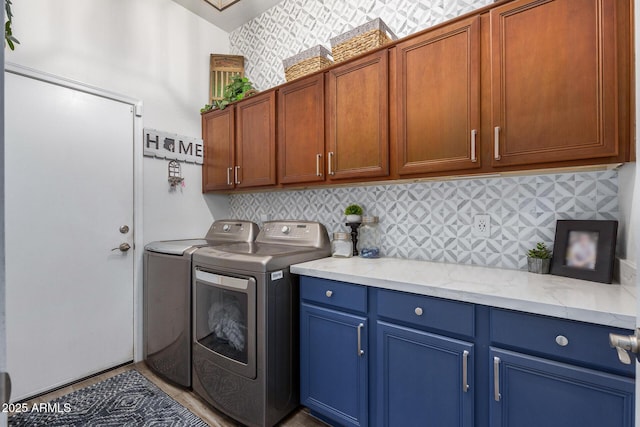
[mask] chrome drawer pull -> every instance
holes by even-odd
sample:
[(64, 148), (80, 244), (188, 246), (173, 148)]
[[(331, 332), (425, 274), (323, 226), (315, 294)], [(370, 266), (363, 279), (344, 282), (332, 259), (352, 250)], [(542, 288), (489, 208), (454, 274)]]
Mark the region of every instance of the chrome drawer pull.
[(469, 390), (468, 379), (468, 361), (469, 351), (465, 350), (464, 349), (463, 356), (463, 367), (462, 365), (463, 372), (462, 374), (463, 378), (462, 389), (465, 393)]
[(499, 357), (494, 357), (494, 400), (497, 402), (501, 401), (500, 386), (499, 374), (500, 370), (500, 362), (501, 362)]
[(331, 290), (327, 290), (325, 293), (325, 294), (328, 298), (332, 297), (333, 292)]
[(361, 332), (364, 325), (363, 323), (360, 323), (357, 328), (357, 336), (358, 352), (358, 356), (360, 357), (364, 355), (364, 350), (362, 350), (361, 343)]
[(417, 316), (422, 316), (423, 314), (423, 309), (420, 307), (416, 307), (414, 311)]
[(476, 144), (477, 130), (476, 131), (475, 129), (471, 131), (471, 162), (477, 162), (476, 148)]
[(564, 347), (568, 345), (569, 344), (569, 340), (564, 336), (562, 335), (558, 335), (555, 339), (555, 341), (559, 346)]

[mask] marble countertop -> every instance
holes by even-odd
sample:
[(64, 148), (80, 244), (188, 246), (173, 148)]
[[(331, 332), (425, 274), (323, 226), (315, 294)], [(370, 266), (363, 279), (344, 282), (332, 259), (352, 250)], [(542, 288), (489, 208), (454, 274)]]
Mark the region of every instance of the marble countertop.
[(355, 258), (326, 258), (291, 266), (291, 273), (419, 294), (485, 305), (622, 328), (635, 329), (636, 307), (636, 291), (634, 286), (610, 285), (550, 275), (541, 275), (521, 271), (466, 265), (440, 263), (389, 258), (367, 259)]

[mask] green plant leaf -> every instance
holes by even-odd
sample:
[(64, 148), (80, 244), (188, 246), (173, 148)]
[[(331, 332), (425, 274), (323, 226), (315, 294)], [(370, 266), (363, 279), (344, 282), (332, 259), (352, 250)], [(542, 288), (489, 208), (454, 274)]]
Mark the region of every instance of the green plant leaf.
[(228, 85), (226, 85), (223, 91), (223, 99), (214, 101), (214, 106), (223, 111), (223, 109), (232, 102), (241, 100), (245, 98), (245, 93), (254, 89), (252, 84), (246, 77), (242, 77), (239, 75), (233, 75)]
[(552, 252), (547, 248), (545, 243), (541, 242), (537, 243), (536, 247), (532, 249), (527, 252), (527, 256), (531, 258), (544, 259), (548, 259), (552, 257)]
[(345, 215), (362, 215), (363, 211), (362, 207), (356, 204), (350, 204), (345, 210)]
[(13, 16), (11, 9), (11, 4), (12, 4), (11, 0), (6, 0), (5, 5), (5, 13), (7, 20), (5, 23), (5, 43), (12, 51), (15, 50), (15, 44), (21, 44), (12, 34), (12, 20)]

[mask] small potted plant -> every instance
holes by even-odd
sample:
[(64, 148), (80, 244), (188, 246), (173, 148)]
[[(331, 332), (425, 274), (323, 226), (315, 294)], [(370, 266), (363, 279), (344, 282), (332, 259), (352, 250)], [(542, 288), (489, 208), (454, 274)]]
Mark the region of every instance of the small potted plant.
[(206, 104), (200, 111), (202, 114), (216, 108), (223, 110), (232, 102), (239, 101), (243, 99), (256, 94), (257, 92), (248, 78), (237, 75), (231, 78), (231, 82), (224, 89), (223, 99), (213, 101), (213, 104)]
[(359, 223), (362, 221), (362, 217), (363, 211), (362, 207), (356, 204), (351, 204), (345, 209), (346, 221), (349, 223)]
[(550, 267), (550, 263), (552, 255), (551, 251), (546, 247), (545, 243), (539, 242), (536, 247), (528, 251), (527, 255), (528, 263), (528, 271), (533, 273), (544, 274), (548, 274)]

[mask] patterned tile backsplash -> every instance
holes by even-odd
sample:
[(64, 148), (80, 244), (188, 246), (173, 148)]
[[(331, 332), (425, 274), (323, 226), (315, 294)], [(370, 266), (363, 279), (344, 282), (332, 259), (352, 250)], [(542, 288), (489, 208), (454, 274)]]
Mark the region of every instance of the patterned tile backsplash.
[[(519, 269), (526, 269), (526, 250), (539, 241), (553, 244), (556, 219), (618, 219), (618, 173), (614, 170), (592, 172), (552, 174), (532, 176), (499, 177), (413, 183), (244, 194), (230, 195), (230, 213), (232, 217), (247, 219), (260, 223), (262, 215), (268, 215), (270, 219), (300, 219), (318, 221), (324, 224), (330, 233), (337, 231), (347, 231), (342, 210), (350, 203), (362, 204), (366, 215), (379, 215), (382, 238), (382, 251), (384, 256)], [(488, 214), (491, 218), (491, 237), (476, 237), (472, 231), (473, 217), (478, 214)]]
[(319, 44), (329, 47), (330, 39), (376, 18), (381, 18), (398, 37), (403, 37), (456, 17), (489, 4), (493, 0), (295, 0), (285, 0), (232, 32), (230, 36), (230, 47), (231, 53), (245, 56), (245, 73), (261, 91), (285, 82), (282, 60)]

